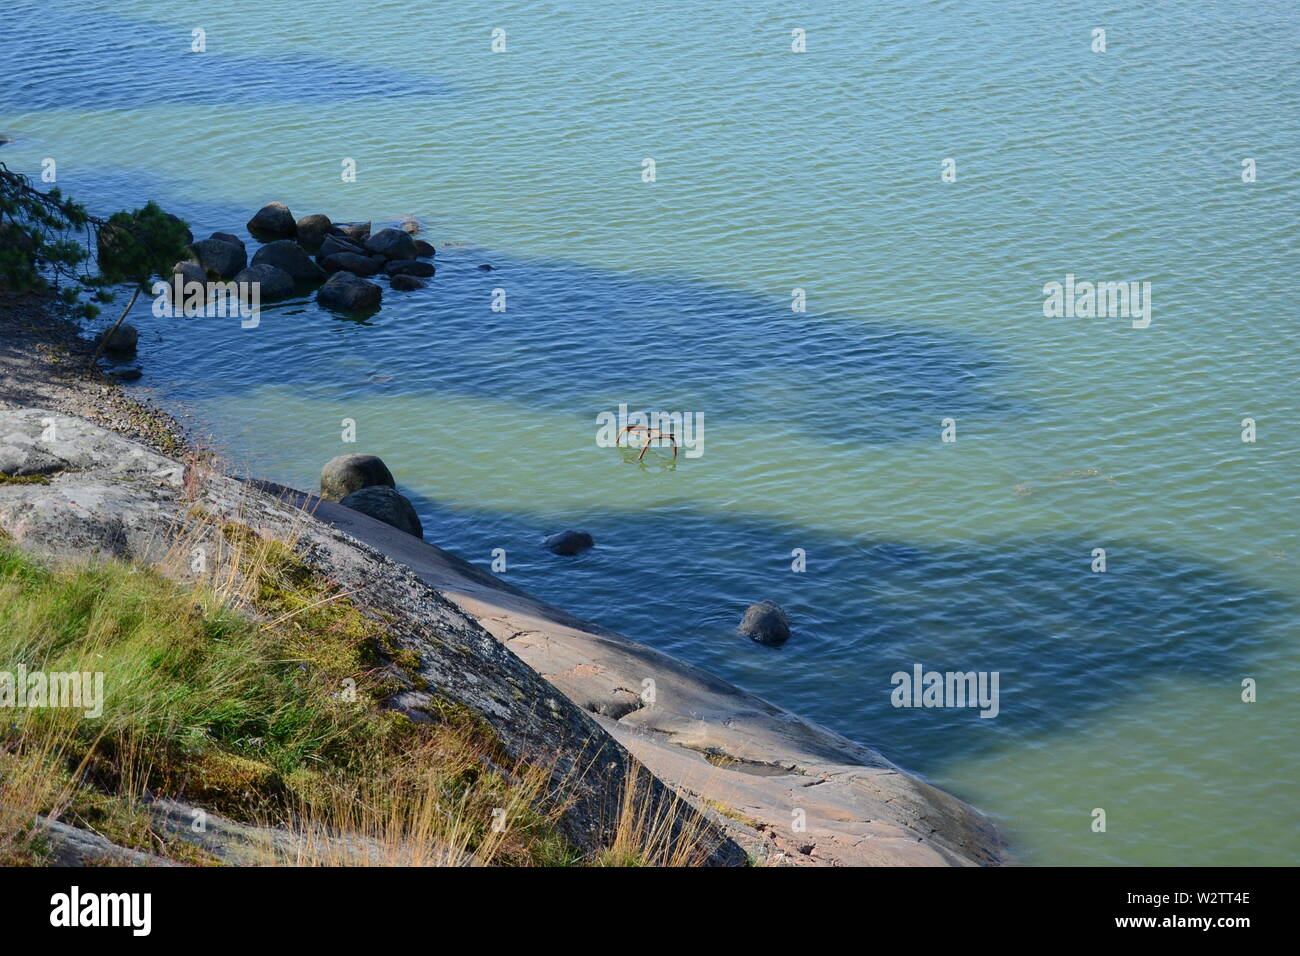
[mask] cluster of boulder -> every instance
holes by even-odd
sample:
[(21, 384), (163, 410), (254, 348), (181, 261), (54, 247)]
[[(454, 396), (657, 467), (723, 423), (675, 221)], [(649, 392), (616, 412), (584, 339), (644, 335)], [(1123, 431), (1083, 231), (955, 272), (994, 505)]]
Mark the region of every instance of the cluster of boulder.
[(367, 279), (383, 273), (393, 290), (408, 291), (425, 287), (424, 279), (435, 275), (435, 267), (426, 261), (436, 254), (432, 245), (411, 235), (420, 228), (412, 219), (398, 228), (385, 228), (371, 233), (371, 223), (334, 223), (325, 215), (315, 214), (296, 219), (286, 205), (275, 201), (260, 208), (247, 223), (248, 232), (262, 244), (250, 258), (243, 240), (222, 231), (190, 244), (191, 258), (177, 264), (174, 271), (187, 283), (211, 280), (258, 284), (260, 301), (271, 302), (285, 299), (304, 289), (317, 287), (316, 298), (321, 306), (340, 312), (365, 313), (379, 309), (383, 287)]

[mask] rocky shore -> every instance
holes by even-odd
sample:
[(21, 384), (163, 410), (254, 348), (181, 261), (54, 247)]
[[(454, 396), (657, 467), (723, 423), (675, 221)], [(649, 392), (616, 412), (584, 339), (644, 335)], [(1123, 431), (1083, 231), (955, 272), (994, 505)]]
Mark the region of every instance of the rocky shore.
[[(345, 589), (365, 613), (383, 619), (398, 648), (418, 663), (391, 705), (417, 720), (435, 697), (453, 700), (487, 720), (512, 756), (554, 759), (554, 777), (575, 789), (563, 828), (575, 845), (592, 845), (609, 818), (611, 799), (641, 767), (652, 775), (652, 802), (671, 811), (707, 848), (701, 861), (729, 866), (751, 862), (802, 865), (985, 865), (1005, 862), (996, 828), (978, 811), (898, 768), (878, 753), (791, 714), (690, 665), (555, 608), (422, 539), (420, 534), (315, 493), (229, 478), (188, 447), (174, 420), (124, 395), (118, 385), (83, 366), (88, 347), (71, 326), (48, 317), (37, 302), (10, 299), (0, 304), (0, 473), (41, 479), (0, 483), (0, 531), (23, 548), (56, 558), (116, 557), (164, 567), (176, 528), (200, 512), (217, 524), (235, 522), (266, 538), (293, 539), (311, 567)], [(63, 834), (60, 845), (74, 847), (93, 841), (84, 834)], [(250, 861), (227, 847), (230, 862)], [(326, 488), (330, 498), (357, 494)], [(160, 806), (160, 820), (176, 809)]]

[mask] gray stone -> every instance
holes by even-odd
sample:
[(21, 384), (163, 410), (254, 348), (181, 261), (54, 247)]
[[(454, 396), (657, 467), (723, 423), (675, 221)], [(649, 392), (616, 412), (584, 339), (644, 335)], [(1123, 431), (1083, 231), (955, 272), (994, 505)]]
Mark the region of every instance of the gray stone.
[(426, 283), (420, 279), (413, 276), (400, 274), (391, 277), (390, 282), (390, 287), (397, 291), (413, 291), (427, 287)]
[(317, 301), (322, 307), (341, 312), (369, 312), (379, 308), (382, 300), (382, 289), (377, 285), (346, 271), (338, 271), (333, 274), (317, 293)]
[(404, 275), (427, 278), (435, 275), (435, 267), (431, 264), (414, 259), (407, 260), (402, 259), (388, 261), (383, 269), (390, 276)]
[(275, 266), (290, 275), (296, 282), (306, 284), (322, 281), (326, 278), (326, 273), (296, 241), (287, 239), (270, 242), (262, 247), (253, 255), (252, 265), (265, 264)]
[(237, 283), (256, 283), (258, 288), (259, 303), (279, 301), (293, 296), (296, 290), (296, 285), (292, 276), (278, 267), (265, 263), (255, 263), (237, 274), (233, 281)]
[(423, 529), (415, 510), (409, 501), (392, 487), (373, 485), (353, 492), (342, 498), (339, 503), (343, 506), (360, 512), (419, 538), (423, 538)]
[(211, 239), (225, 241), (237, 245), (241, 248), (245, 248), (245, 243), (241, 238), (233, 234), (222, 232), (214, 232), (210, 237)]
[(271, 202), (259, 209), (246, 225), (250, 233), (257, 237), (268, 237), (272, 238), (291, 237), (296, 235), (296, 222), (288, 207), (278, 202)]
[(349, 237), (356, 241), (363, 242), (370, 236), (371, 228), (371, 221), (343, 224), (341, 226), (343, 232)]
[(790, 635), (789, 622), (785, 611), (773, 602), (765, 601), (749, 606), (744, 613), (738, 629), (740, 633), (761, 644), (773, 646), (786, 642)]
[(302, 244), (315, 247), (321, 245), (331, 228), (332, 224), (328, 217), (322, 214), (313, 214), (298, 219), (296, 225), (297, 238)]
[(424, 240), (417, 239), (415, 242), (416, 254), (418, 258), (431, 258), (435, 256), (436, 252), (435, 247), (430, 243)]
[(323, 466), (320, 478), (320, 495), (329, 500), (338, 501), (350, 494), (363, 488), (377, 486), (395, 488), (394, 478), (384, 462), (378, 456), (356, 453), (337, 456)]
[(197, 241), (189, 247), (195, 260), (210, 277), (227, 281), (248, 265), (246, 250), (242, 243), (238, 244), (214, 238)]
[(379, 254), (390, 260), (408, 260), (417, 258), (415, 242), (409, 234), (397, 229), (387, 228), (371, 235), (366, 243), (367, 250), (373, 253)]
[(339, 252), (321, 258), (320, 263), (327, 272), (332, 273), (344, 270), (359, 276), (370, 276), (376, 274), (379, 270), (379, 266), (372, 258), (352, 252)]
[(543, 546), (557, 555), (573, 556), (594, 546), (594, 540), (589, 533), (571, 530), (566, 530), (546, 537), (543, 542)]

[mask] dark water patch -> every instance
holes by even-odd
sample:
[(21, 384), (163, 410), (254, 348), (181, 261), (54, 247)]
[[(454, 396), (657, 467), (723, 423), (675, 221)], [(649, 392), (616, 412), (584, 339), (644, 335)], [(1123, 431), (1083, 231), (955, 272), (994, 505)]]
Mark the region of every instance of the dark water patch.
[(448, 83), (399, 70), (354, 62), (323, 54), (288, 51), (270, 55), (229, 52), (219, 35), (210, 35), (206, 52), (191, 52), (191, 29), (119, 16), (102, 6), (92, 12), (55, 3), (6, 3), (0, 35), (0, 62), (5, 63), (5, 82), (0, 85), (0, 109), (15, 112), (56, 109), (136, 109), (175, 103), (180, 106), (258, 104), (282, 102), (338, 103), (370, 97), (411, 98), (444, 95), (452, 91)]
[[(938, 773), (944, 765), (1064, 730), (1076, 731), (1104, 721), (1107, 712), (1139, 697), (1156, 682), (1182, 678), (1220, 684), (1226, 700), (1235, 697), (1241, 677), (1273, 646), (1269, 629), (1293, 613), (1286, 600), (1198, 557), (1142, 541), (1111, 541), (1107, 573), (1091, 572), (1092, 535), (1057, 531), (1032, 538), (928, 546), (839, 535), (783, 525), (760, 516), (725, 517), (672, 506), (634, 514), (592, 513), (581, 521), (598, 545), (577, 559), (559, 559), (541, 550), (540, 539), (553, 528), (526, 514), (448, 509), (412, 493), (430, 540), (487, 568), (493, 548), (506, 549), (507, 580), (573, 613), (678, 656), (861, 742), (878, 746), (893, 760), (922, 773)], [(999, 715), (980, 718), (977, 708), (894, 708), (892, 675), (920, 663), (927, 672), (1000, 672)], [(779, 648), (762, 647), (734, 633), (747, 603), (773, 599), (790, 613), (793, 637)], [(791, 571), (793, 548), (806, 550), (807, 572)]]

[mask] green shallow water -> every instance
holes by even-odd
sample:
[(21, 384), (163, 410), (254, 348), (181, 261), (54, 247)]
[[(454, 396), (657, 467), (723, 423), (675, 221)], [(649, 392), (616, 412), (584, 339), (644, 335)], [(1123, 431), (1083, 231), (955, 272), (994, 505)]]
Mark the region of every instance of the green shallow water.
[[(1125, 14), (1103, 5), (848, 3), (820, 13), (774, 4), (647, 8), (611, 3), (462, 4), (448, 11), (417, 3), (267, 5), (18, 2), (0, 32), (0, 54), (17, 66), (0, 89), (1, 160), (28, 173), (55, 156), (63, 189), (103, 210), (159, 199), (205, 234), (236, 230), (267, 199), (343, 220), (419, 216), (439, 251), (429, 290), (398, 296), (366, 324), (335, 319), (305, 299), (267, 310), (254, 331), (216, 320), (133, 318), (142, 331), (140, 390), (187, 412), (240, 469), (310, 488), (324, 459), (352, 449), (381, 453), (419, 509), (429, 539), (485, 566), (504, 547), (510, 580), (578, 613), (693, 662), (881, 751), (995, 816), (1025, 862), (1079, 864), (1293, 864), (1300, 855), (1294, 741), (1300, 724), (1296, 467), (1300, 339), (1295, 301), (1300, 6), (1154, 3)], [(596, 414), (619, 406), (704, 413), (704, 455), (644, 469), (595, 441)], [(939, 670), (999, 670), (1001, 714), (890, 707), (891, 674), (917, 663)], [(1065, 278), (1152, 282), (1153, 321), (1043, 317), (1043, 285)], [(743, 606), (768, 597), (788, 608), (796, 634), (783, 649), (762, 648), (733, 635)], [(596, 550), (564, 563), (537, 547), (542, 534), (580, 524), (596, 535)], [(790, 28), (808, 30), (808, 53), (790, 53)], [(188, 53), (192, 28), (206, 29), (208, 52)], [(358, 444), (340, 443), (341, 419), (357, 421)], [(1244, 677), (1259, 681), (1259, 702), (1240, 702)], [(957, 419), (957, 443), (940, 442), (941, 419)], [(507, 53), (490, 52), (492, 28), (507, 29)], [(1241, 158), (1257, 160), (1258, 182), (1241, 182)], [(489, 310), (492, 289), (507, 289), (508, 312)], [(1241, 442), (1242, 418), (1258, 421), (1259, 441)], [(357, 160), (357, 182), (339, 181), (342, 158)], [(1109, 552), (1105, 575), (1089, 570), (1095, 547)], [(1089, 831), (1095, 807), (1107, 809), (1107, 833)], [(1107, 29), (1107, 53), (1088, 49), (1097, 26)], [(806, 290), (808, 313), (790, 311), (794, 287)], [(940, 181), (943, 158), (957, 160), (957, 182)], [(657, 182), (640, 180), (643, 158), (657, 160)], [(807, 552), (807, 572), (790, 571), (794, 548)]]

